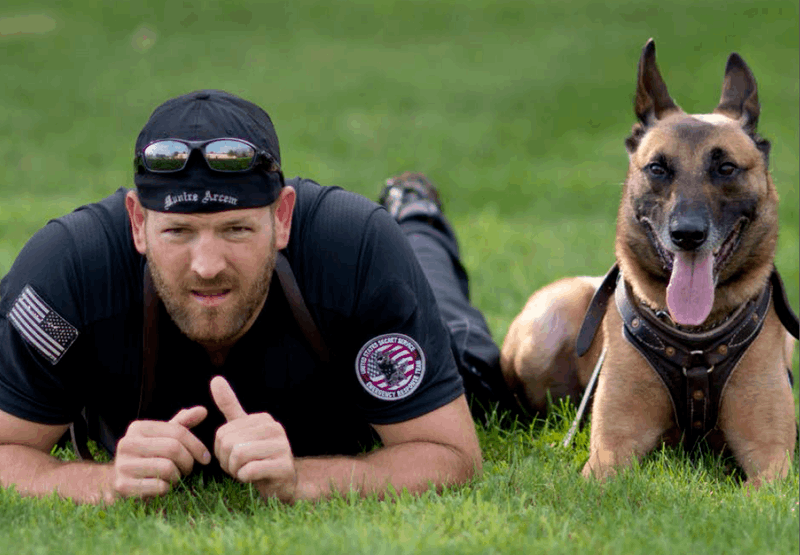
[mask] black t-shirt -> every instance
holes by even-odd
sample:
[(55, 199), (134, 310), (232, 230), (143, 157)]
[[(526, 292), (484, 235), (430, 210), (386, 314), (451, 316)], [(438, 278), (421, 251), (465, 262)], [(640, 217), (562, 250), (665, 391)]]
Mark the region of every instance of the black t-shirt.
[[(450, 346), (450, 338), (436, 307), (434, 297), (415, 256), (394, 220), (378, 205), (358, 195), (297, 178), (288, 182), (298, 191), (289, 244), (285, 251), (306, 303), (331, 352), (331, 363), (321, 364), (296, 323), (277, 279), (272, 281), (267, 302), (250, 330), (232, 348), (223, 367), (212, 366), (204, 349), (184, 336), (161, 307), (154, 398), (144, 418), (167, 420), (182, 408), (200, 404), (209, 408), (209, 417), (193, 431), (211, 448), (214, 432), (224, 420), (211, 399), (208, 382), (214, 375), (226, 376), (246, 412), (270, 412), (285, 428), (295, 455), (348, 454), (370, 448), (375, 439), (368, 424), (387, 424), (408, 420), (443, 406), (464, 392)], [(83, 410), (100, 417), (112, 436), (103, 443), (112, 451), (139, 410), (142, 367), (144, 258), (135, 250), (124, 204), (124, 188), (113, 195), (46, 224), (23, 248), (8, 274), (0, 282), (0, 409), (23, 419), (50, 425), (73, 422)]]

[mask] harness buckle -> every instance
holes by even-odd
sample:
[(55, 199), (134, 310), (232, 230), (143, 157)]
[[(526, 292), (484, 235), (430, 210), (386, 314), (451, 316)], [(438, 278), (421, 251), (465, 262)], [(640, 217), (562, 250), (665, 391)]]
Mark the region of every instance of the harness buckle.
[[(709, 374), (714, 370), (715, 366), (716, 365), (711, 365), (710, 367), (706, 369), (706, 373)], [(682, 371), (684, 376), (687, 376), (687, 369), (686, 367), (682, 367)]]

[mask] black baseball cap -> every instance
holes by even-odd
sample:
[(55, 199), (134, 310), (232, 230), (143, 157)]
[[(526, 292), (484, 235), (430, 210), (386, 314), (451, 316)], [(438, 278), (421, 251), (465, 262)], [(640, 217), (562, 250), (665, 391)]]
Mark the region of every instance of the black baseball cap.
[[(224, 173), (211, 170), (197, 151), (192, 151), (185, 169), (172, 173), (154, 173), (141, 166), (135, 168), (134, 179), (140, 201), (144, 207), (155, 211), (188, 213), (199, 212), (213, 212), (238, 208), (249, 208), (269, 205), (277, 199), (284, 182), (281, 174), (261, 165), (242, 173)], [(138, 137), (135, 146), (135, 156), (139, 155), (148, 144), (166, 138), (200, 141), (221, 138), (238, 138), (247, 141), (266, 153), (280, 165), (280, 154), (278, 138), (269, 115), (261, 107), (230, 93), (219, 90), (198, 90), (166, 101), (154, 110)]]

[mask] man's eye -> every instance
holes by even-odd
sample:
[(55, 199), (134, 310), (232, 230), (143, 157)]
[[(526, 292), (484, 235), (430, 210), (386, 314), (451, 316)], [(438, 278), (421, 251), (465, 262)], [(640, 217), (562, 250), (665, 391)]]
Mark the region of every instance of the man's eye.
[(229, 228), (228, 227), (228, 232), (235, 235), (243, 235), (248, 233), (252, 231), (253, 230), (249, 227), (245, 226), (233, 226)]
[(163, 231), (163, 233), (164, 233), (171, 236), (182, 236), (188, 234), (189, 230), (185, 228), (168, 228)]

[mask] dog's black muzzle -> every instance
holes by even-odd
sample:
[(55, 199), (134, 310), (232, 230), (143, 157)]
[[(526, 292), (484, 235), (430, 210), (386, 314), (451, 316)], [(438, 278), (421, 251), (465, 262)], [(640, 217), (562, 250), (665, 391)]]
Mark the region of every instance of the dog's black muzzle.
[(686, 200), (679, 200), (672, 212), (669, 219), (669, 236), (675, 246), (686, 251), (698, 250), (708, 239), (710, 226), (708, 210), (705, 204)]

